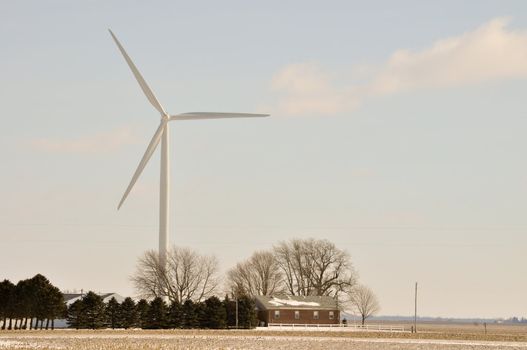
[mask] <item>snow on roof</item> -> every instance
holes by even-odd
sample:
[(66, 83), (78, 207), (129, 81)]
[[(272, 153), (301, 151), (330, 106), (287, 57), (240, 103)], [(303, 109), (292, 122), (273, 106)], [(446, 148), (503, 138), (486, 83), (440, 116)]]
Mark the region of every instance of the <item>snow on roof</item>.
[(259, 295), (254, 297), (259, 310), (282, 309), (301, 309), (334, 310), (338, 309), (338, 304), (337, 300), (329, 296), (296, 296), (279, 294), (281, 295), (268, 296)]
[(320, 304), (316, 302), (311, 302), (294, 300), (290, 299), (282, 299), (274, 297), (272, 297), (272, 299), (268, 301), (268, 303), (277, 306), (320, 306)]
[[(63, 294), (67, 307), (73, 303), (78, 300), (82, 299), (86, 294), (76, 293), (64, 293), (66, 294)], [(113, 296), (117, 301), (117, 302), (121, 303), (123, 302), (125, 298), (120, 295), (116, 293), (95, 293), (103, 298), (103, 302), (107, 303)]]

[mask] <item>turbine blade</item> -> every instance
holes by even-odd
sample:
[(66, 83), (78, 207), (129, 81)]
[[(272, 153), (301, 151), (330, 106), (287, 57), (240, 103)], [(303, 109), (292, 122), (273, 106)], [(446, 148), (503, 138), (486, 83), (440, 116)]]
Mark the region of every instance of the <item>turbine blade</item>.
[(270, 114), (263, 114), (241, 113), (232, 113), (210, 112), (191, 112), (187, 113), (184, 113), (170, 116), (170, 120), (188, 120), (209, 119), (232, 118), (262, 117), (268, 117)]
[(167, 125), (167, 121), (162, 121), (152, 138), (138, 166), (118, 206), (118, 211), (122, 205), (136, 182), (152, 155), (160, 141), (163, 133)]
[(144, 79), (135, 65), (132, 61), (119, 41), (112, 31), (109, 28), (109, 31), (112, 37), (119, 49), (126, 61), (133, 73), (140, 86), (150, 103), (163, 115), (167, 114), (164, 109), (159, 102), (155, 96), (153, 92)]

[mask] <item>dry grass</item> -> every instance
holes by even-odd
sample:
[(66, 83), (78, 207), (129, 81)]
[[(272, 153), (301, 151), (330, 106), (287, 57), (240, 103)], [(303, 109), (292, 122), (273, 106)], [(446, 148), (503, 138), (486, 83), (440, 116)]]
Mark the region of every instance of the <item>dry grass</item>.
[[(484, 325), (479, 323), (475, 324), (467, 323), (460, 324), (456, 323), (422, 323), (418, 325), (418, 329), (429, 332), (439, 332), (462, 333), (485, 334), (485, 329)], [(487, 334), (502, 335), (527, 335), (527, 324), (501, 324), (491, 323), (486, 326)]]
[(248, 331), (222, 330), (166, 330), (162, 331), (124, 330), (77, 331), (73, 330), (39, 331), (8, 331), (0, 332), (0, 349), (72, 349), (87, 350), (156, 349), (285, 349), (289, 350), (312, 349), (356, 349), (367, 350), (390, 349), (428, 349), (432, 350), (457, 349), (520, 349), (527, 350), (527, 328), (518, 328), (506, 326), (492, 328), (487, 335), (473, 331), (479, 329), (466, 326), (438, 325), (431, 324), (420, 328), (427, 331), (419, 334), (376, 332), (334, 331), (266, 331), (252, 330)]

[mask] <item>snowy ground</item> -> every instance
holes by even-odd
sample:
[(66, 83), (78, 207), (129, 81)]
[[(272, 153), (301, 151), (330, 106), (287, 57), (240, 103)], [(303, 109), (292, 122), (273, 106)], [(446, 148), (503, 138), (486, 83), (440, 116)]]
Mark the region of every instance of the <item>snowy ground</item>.
[(306, 349), (332, 349), (390, 350), (394, 349), (401, 350), (444, 350), (449, 349), (456, 350), (475, 349), (479, 350), (516, 349), (527, 350), (527, 342), (498, 342), (476, 341), (446, 340), (358, 338), (328, 335), (327, 336), (291, 335), (286, 333), (269, 335), (265, 333), (236, 331), (229, 332), (199, 331), (182, 332), (178, 331), (170, 332), (151, 332), (139, 331), (84, 331), (80, 332), (72, 331), (48, 332), (18, 332), (0, 333), (0, 349), (77, 349), (81, 350), (122, 349), (254, 349), (258, 350), (277, 349), (297, 350)]

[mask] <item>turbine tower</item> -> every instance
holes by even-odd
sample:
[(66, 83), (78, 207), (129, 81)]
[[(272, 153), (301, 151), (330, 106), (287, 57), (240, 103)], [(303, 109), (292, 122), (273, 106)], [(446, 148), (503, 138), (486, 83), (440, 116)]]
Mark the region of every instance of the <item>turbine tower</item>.
[(112, 31), (108, 30), (135, 77), (148, 100), (161, 115), (161, 119), (160, 124), (153, 136), (123, 196), (118, 205), (118, 209), (120, 209), (146, 165), (161, 141), (160, 193), (159, 220), (159, 261), (162, 267), (166, 266), (167, 253), (168, 249), (169, 215), (170, 168), (169, 149), (169, 130), (168, 121), (231, 118), (262, 117), (270, 116), (266, 114), (232, 113), (208, 112), (192, 112), (173, 115), (169, 115), (161, 105), (148, 85)]

